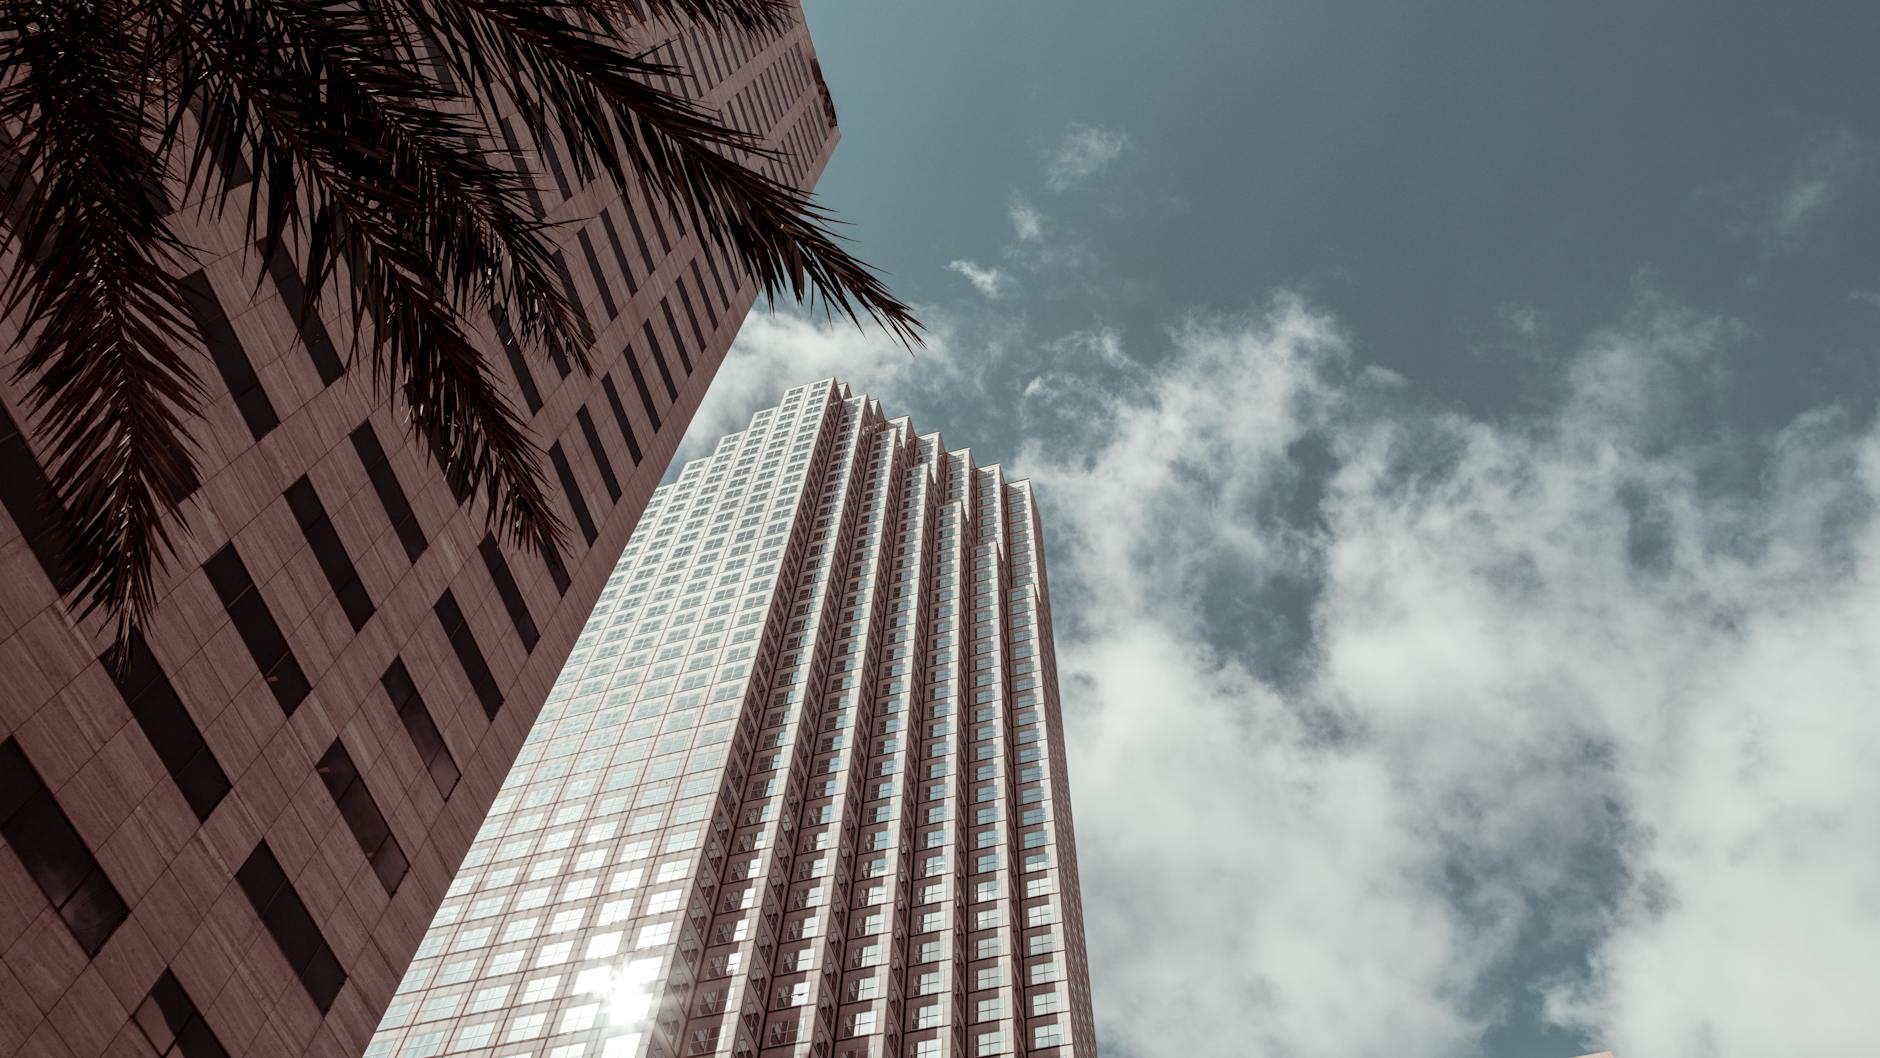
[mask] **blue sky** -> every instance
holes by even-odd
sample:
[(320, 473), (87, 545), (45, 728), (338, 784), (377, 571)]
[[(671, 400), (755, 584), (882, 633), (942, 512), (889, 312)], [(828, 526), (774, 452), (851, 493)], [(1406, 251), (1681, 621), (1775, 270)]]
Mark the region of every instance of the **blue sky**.
[(811, 0), (806, 6), (844, 134), (818, 194), (933, 327), (931, 346), (910, 358), (872, 334), (789, 313), (753, 316), (694, 425), (693, 452), (799, 381), (835, 374), (1039, 483), (1047, 529), (1098, 1017), (1106, 1055), (1561, 1058), (1610, 1047), (1623, 1058), (1860, 1054), (1880, 1035), (1870, 991), (1880, 950), (1880, 709), (1880, 430), (1880, 239), (1880, 5), (1124, 2)]

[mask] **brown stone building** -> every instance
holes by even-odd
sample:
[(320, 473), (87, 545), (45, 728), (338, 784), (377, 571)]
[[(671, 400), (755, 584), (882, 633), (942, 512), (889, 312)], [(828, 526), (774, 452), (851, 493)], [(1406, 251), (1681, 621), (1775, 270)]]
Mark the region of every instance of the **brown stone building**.
[[(364, 375), (346, 370), (347, 324), (336, 307), (298, 327), (300, 291), (291, 261), (277, 262), (257, 291), (238, 222), (183, 231), (202, 256), (185, 286), (206, 344), (196, 368), (210, 392), (197, 436), (199, 485), (184, 506), (192, 536), (161, 574), (161, 606), (122, 671), (101, 664), (105, 631), (67, 611), (39, 441), (10, 372), (22, 350), (8, 352), (0, 392), (0, 962), (0, 1055), (356, 1056), (363, 1051), (660, 476), (756, 294), (755, 285), (668, 208), (600, 181), (576, 187), (556, 145), (526, 143), (520, 123), (504, 123), (513, 151), (541, 156), (540, 208), (559, 228), (561, 274), (598, 334), (593, 374), (525, 358), (492, 326), (485, 333), (495, 368), (547, 455), (545, 473), (572, 543), (558, 564), (495, 542)], [(692, 89), (777, 150), (774, 175), (810, 187), (837, 143), (833, 111), (801, 19), (789, 32), (761, 37), (676, 30), (669, 55), (693, 73)]]

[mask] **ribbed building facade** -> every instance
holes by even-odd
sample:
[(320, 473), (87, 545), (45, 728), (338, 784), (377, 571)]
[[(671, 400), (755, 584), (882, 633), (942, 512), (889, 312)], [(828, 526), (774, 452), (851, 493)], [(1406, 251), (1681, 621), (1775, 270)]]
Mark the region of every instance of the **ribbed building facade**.
[(831, 1058), (946, 1058), (1001, 1055), (1080, 1058), (1095, 1051), (1041, 527), (1029, 482), (1015, 481), (832, 380), (799, 387), (654, 494), (367, 1052), (369, 1058), (426, 1058), (441, 1054), (526, 1058), (666, 1058), (704, 1055)]
[[(494, 375), (546, 454), (542, 470), (571, 544), (554, 562), (496, 541), (480, 504), (460, 504), (428, 451), (402, 425), (399, 411), (344, 359), (352, 337), (338, 299), (301, 324), (297, 245), (260, 272), (243, 233), (247, 174), (227, 173), (236, 199), (220, 224), (187, 209), (175, 219), (199, 261), (182, 283), (205, 344), (195, 366), (207, 392), (184, 550), (161, 571), (159, 609), (120, 670), (101, 663), (107, 632), (71, 612), (41, 441), (15, 380), (17, 320), (0, 328), (0, 825), (0, 1056), (355, 1057), (363, 1051), (693, 413), (756, 295), (756, 284), (666, 205), (602, 180), (578, 185), (559, 144), (533, 142), (513, 113), (499, 123), (500, 148), (541, 175), (536, 206), (557, 237), (560, 274), (597, 334), (593, 373), (524, 355), (496, 321), (482, 321)], [(834, 112), (801, 19), (788, 31), (759, 37), (663, 26), (645, 42), (691, 76), (672, 83), (763, 138), (772, 175), (809, 188), (836, 146)]]

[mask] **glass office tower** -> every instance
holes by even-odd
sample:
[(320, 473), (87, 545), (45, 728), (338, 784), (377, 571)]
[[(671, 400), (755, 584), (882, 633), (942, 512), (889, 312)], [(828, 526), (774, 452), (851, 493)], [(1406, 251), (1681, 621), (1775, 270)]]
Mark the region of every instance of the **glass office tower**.
[(883, 413), (879, 403), (828, 380), (797, 388), (654, 494), (366, 1053), (372, 1058), (468, 1054), (498, 1058), (624, 1058), (711, 1055), (931, 1058), (998, 1055), (1081, 1056), (1095, 1052), (1040, 522), (1030, 486)]

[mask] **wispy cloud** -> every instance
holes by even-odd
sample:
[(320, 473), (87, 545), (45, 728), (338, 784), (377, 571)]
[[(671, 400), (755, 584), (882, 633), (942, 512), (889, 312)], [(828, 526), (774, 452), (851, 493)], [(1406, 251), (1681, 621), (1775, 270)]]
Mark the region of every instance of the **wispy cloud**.
[(1858, 155), (1858, 140), (1849, 132), (1841, 131), (1800, 159), (1770, 205), (1767, 226), (1772, 241), (1779, 246), (1791, 243), (1802, 236), (1831, 207), (1845, 180), (1850, 174)]
[(1798, 235), (1819, 212), (1829, 199), (1830, 177), (1827, 173), (1798, 178), (1785, 187), (1775, 203), (1772, 220), (1772, 230), (1779, 239), (1791, 239)]
[(1015, 236), (1021, 241), (1031, 242), (1039, 240), (1043, 234), (1043, 216), (1022, 197), (1014, 195), (1008, 210)]
[(1106, 171), (1130, 146), (1130, 139), (1124, 130), (1093, 125), (1073, 124), (1048, 158), (1045, 174), (1045, 184), (1051, 191), (1063, 191), (1082, 184)]
[(998, 267), (983, 267), (971, 261), (961, 259), (952, 261), (947, 265), (948, 269), (962, 276), (983, 296), (989, 299), (998, 299), (1004, 296), (1010, 283), (1010, 277)]

